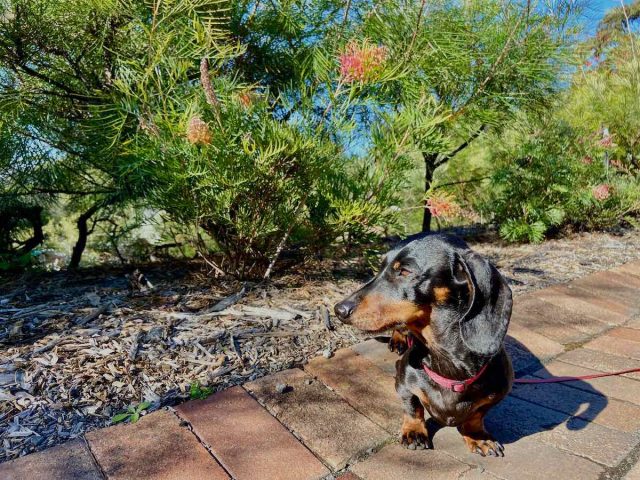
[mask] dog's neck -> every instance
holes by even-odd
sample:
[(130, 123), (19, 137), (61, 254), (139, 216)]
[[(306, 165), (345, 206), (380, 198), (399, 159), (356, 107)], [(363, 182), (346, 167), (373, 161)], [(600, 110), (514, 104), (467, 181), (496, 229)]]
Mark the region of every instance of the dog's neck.
[(410, 352), (410, 364), (415, 368), (421, 368), (424, 363), (429, 369), (445, 377), (457, 380), (464, 380), (477, 374), (480, 370), (490, 359), (476, 354), (465, 347), (458, 332), (452, 331), (441, 333), (431, 327), (422, 330), (420, 335), (412, 334), (416, 340)]

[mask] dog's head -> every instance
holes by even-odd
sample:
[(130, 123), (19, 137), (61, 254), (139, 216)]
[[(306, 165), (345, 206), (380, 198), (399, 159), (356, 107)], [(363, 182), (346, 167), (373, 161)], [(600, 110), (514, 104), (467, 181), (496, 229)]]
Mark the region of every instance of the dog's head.
[(488, 261), (469, 249), (465, 242), (453, 236), (427, 234), (412, 237), (399, 244), (384, 257), (379, 273), (360, 289), (335, 306), (335, 313), (341, 321), (366, 331), (376, 332), (403, 325), (427, 343), (434, 334), (459, 340), (470, 350), (479, 355), (492, 356), (500, 349), (511, 317), (512, 298), (511, 291), (503, 277)]

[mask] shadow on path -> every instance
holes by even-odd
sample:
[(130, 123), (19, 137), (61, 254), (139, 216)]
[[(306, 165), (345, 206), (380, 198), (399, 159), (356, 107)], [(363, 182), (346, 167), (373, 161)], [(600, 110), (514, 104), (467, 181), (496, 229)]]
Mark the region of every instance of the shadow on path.
[[(563, 424), (570, 431), (582, 430), (595, 420), (608, 404), (608, 398), (583, 380), (563, 383), (547, 384), (514, 384), (511, 394), (489, 412), (485, 420), (486, 429), (502, 443), (508, 444), (538, 433), (554, 429)], [(542, 363), (525, 345), (510, 337), (508, 341), (508, 350), (514, 360), (517, 378), (534, 374), (538, 377), (552, 377), (553, 375), (545, 369)], [(428, 419), (429, 431), (432, 437), (437, 435), (437, 431), (443, 428), (432, 419)]]

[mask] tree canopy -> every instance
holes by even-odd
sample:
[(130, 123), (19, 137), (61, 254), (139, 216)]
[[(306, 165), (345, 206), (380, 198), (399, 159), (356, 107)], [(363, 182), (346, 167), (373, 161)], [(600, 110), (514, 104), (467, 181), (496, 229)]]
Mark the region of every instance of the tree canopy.
[[(262, 273), (288, 243), (316, 253), (339, 237), (347, 244), (386, 230), (397, 221), (412, 167), (419, 161), (424, 171), (423, 230), (431, 228), (432, 185), (435, 173), (477, 140), (507, 130), (518, 116), (551, 108), (566, 85), (568, 67), (574, 55), (578, 21), (576, 2), (416, 0), (284, 0), (279, 2), (211, 0), (3, 0), (0, 21), (0, 112), (3, 146), (1, 199), (45, 210), (60, 205), (74, 218), (78, 232), (70, 266), (77, 267), (89, 235), (102, 224), (124, 225), (130, 212), (151, 209), (189, 235), (194, 246), (220, 270), (242, 275)], [(623, 146), (623, 129), (611, 118), (622, 148), (633, 148), (633, 124)], [(5, 245), (25, 236), (6, 229)], [(632, 99), (614, 93), (623, 109)], [(614, 13), (603, 20), (603, 25), (615, 25)], [(605, 60), (612, 62), (618, 50), (612, 49)]]

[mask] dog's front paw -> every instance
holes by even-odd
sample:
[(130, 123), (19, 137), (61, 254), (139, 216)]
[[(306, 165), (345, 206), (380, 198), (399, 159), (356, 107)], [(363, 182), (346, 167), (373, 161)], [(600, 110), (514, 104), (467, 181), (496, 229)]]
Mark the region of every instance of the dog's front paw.
[(412, 450), (419, 450), (432, 448), (427, 429), (424, 421), (416, 418), (405, 418), (402, 426), (401, 435), (401, 444)]
[(467, 437), (464, 437), (465, 442), (472, 453), (476, 453), (482, 456), (504, 457), (504, 446), (499, 442), (493, 439), (488, 438), (484, 439), (480, 439)]
[(397, 330), (394, 330), (388, 344), (388, 347), (391, 352), (395, 352), (401, 355), (408, 349), (408, 344), (407, 335)]

